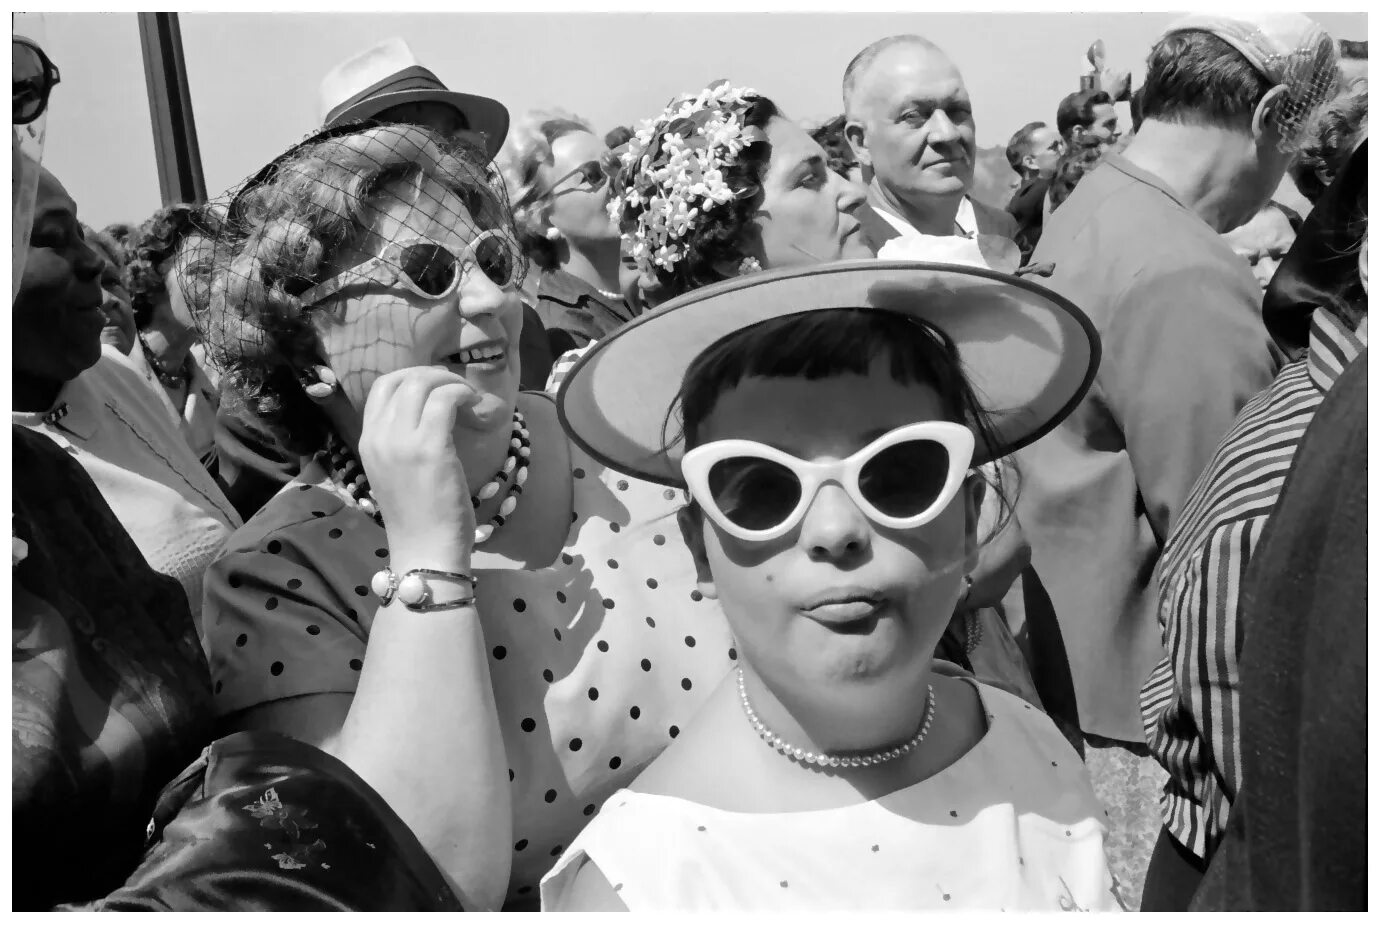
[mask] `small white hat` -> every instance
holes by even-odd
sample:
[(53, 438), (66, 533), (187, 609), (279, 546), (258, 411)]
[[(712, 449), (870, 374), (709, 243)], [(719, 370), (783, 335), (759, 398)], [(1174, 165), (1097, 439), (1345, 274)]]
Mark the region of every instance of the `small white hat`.
[(400, 38), (391, 38), (336, 66), (321, 80), (319, 102), (323, 128), (370, 118), (389, 108), (407, 103), (434, 102), (449, 105), (459, 112), (470, 130), (483, 136), (485, 149), (490, 160), (496, 155), (505, 140), (509, 125), (509, 112), (500, 102), (486, 97), (450, 91), (439, 78), (419, 62), (407, 44)]

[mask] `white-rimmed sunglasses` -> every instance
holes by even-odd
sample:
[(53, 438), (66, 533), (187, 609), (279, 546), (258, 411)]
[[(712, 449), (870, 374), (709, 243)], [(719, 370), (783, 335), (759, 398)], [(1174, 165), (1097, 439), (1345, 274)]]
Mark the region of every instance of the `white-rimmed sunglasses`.
[(783, 536), (799, 524), (822, 484), (829, 482), (840, 484), (867, 518), (885, 527), (910, 530), (931, 521), (943, 511), (961, 488), (973, 457), (975, 439), (969, 427), (950, 422), (928, 421), (897, 427), (845, 459), (829, 462), (806, 461), (756, 441), (734, 439), (710, 442), (686, 453), (680, 466), (691, 495), (714, 522), (727, 533), (743, 541), (769, 541)]
[(516, 283), (521, 260), (518, 244), (503, 230), (487, 230), (480, 234), (459, 253), (440, 243), (421, 237), (391, 242), (380, 255), (372, 258), (308, 289), (299, 297), (303, 305), (312, 305), (330, 298), (349, 286), (372, 283), (388, 286), (399, 286), (422, 298), (433, 301), (447, 298), (458, 289), (469, 266), (478, 266), (493, 284), (506, 289)]

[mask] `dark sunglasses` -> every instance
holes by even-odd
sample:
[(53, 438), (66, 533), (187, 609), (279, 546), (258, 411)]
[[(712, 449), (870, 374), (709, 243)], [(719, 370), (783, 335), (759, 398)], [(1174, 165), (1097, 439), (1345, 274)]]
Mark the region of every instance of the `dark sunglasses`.
[(351, 285), (372, 282), (401, 287), (428, 301), (446, 299), (458, 289), (468, 267), (477, 266), (494, 285), (506, 289), (517, 284), (522, 261), (518, 246), (504, 231), (490, 230), (481, 233), (458, 253), (436, 242), (425, 239), (407, 239), (390, 244), (381, 256), (374, 257), (309, 289), (299, 297), (304, 306), (324, 301)]
[(13, 39), (12, 125), (26, 125), (38, 119), (46, 110), (52, 89), (60, 82), (60, 71), (37, 45), (27, 39), (17, 37)]
[(589, 187), (590, 191), (597, 191), (603, 188), (606, 182), (616, 177), (620, 167), (619, 158), (612, 152), (607, 152), (598, 159), (585, 162), (552, 183), (549, 189), (548, 195), (555, 195), (562, 183), (579, 175), (581, 185)]

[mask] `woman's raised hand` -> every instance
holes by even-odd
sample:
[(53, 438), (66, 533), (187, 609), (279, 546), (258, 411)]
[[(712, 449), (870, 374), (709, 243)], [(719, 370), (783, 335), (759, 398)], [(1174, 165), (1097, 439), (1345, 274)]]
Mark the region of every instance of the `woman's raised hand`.
[(454, 440), (454, 428), (458, 412), (478, 399), (478, 394), (460, 375), (435, 367), (411, 367), (387, 373), (373, 383), (365, 405), (359, 453), (385, 524), (394, 569), (430, 568), (468, 573), (475, 537), (475, 517), (468, 483)]

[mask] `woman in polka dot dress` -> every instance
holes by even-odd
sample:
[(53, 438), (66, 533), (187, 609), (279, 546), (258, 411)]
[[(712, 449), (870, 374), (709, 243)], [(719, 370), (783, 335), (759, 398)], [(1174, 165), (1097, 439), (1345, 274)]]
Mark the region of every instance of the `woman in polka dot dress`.
[[(356, 128), (324, 133), (293, 149), (256, 177), (234, 203), (219, 250), (208, 337), (229, 382), (312, 464), (236, 534), (209, 574), (201, 637), (209, 657), (217, 712), (234, 728), (273, 728), (344, 757), (410, 825), (471, 908), (536, 908), (538, 882), (600, 805), (675, 739), (736, 658), (721, 612), (701, 594), (675, 522), (676, 491), (609, 472), (565, 439), (551, 397), (519, 391), (520, 269), (500, 185), (424, 128)], [(391, 596), (385, 566), (396, 575), (427, 568), (477, 580), (430, 576), (432, 600), (446, 607), (473, 594), (474, 606), (419, 613), (400, 607), (404, 584)]]
[(1025, 445), (1053, 426), (1086, 390), (1096, 367), (1096, 334), (1078, 309), (1041, 287), (982, 269), (880, 261), (847, 261), (804, 270), (776, 271), (706, 287), (641, 317), (592, 348), (564, 385), (560, 410), (574, 437), (608, 465), (646, 479), (688, 487), (694, 503), (679, 516), (703, 593), (721, 604), (742, 656), (737, 671), (720, 682), (689, 728), (631, 786), (614, 795), (542, 882), (543, 909), (665, 911), (892, 909), (1110, 910), (1120, 905), (1103, 849), (1105, 821), (1078, 756), (1045, 715), (1014, 695), (971, 679), (937, 675), (931, 655), (980, 548), (976, 524), (986, 484), (970, 470)]

